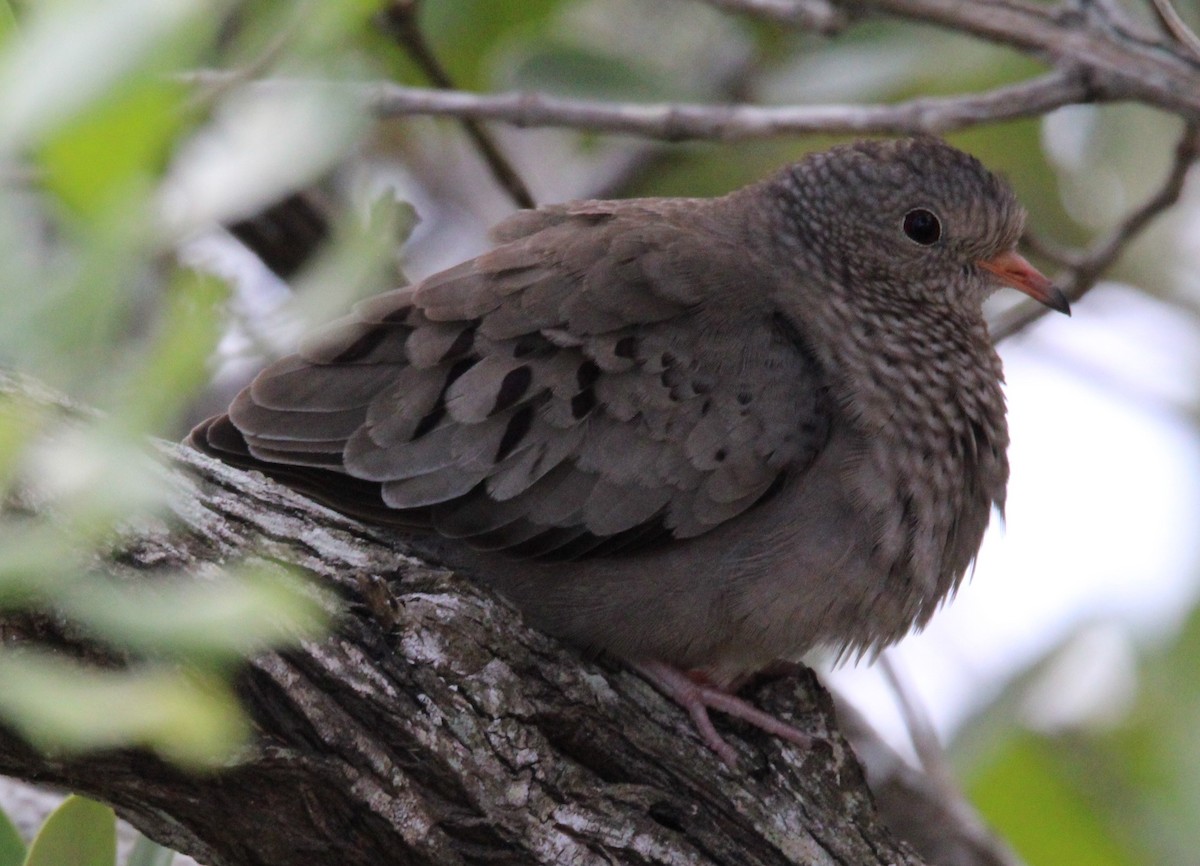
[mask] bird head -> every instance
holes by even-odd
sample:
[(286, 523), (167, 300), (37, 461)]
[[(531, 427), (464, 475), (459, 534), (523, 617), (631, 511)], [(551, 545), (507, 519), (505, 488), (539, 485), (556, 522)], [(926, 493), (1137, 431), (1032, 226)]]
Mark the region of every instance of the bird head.
[(776, 181), (795, 248), (802, 250), (801, 266), (824, 273), (826, 283), (852, 295), (871, 296), (881, 301), (959, 306), (978, 314), (985, 297), (1005, 284), (1054, 309), (1069, 314), (1069, 305), (1063, 293), (1016, 251), (1026, 214), (1007, 184), (968, 155), (931, 136), (888, 141), (863, 141), (814, 154), (785, 170)]

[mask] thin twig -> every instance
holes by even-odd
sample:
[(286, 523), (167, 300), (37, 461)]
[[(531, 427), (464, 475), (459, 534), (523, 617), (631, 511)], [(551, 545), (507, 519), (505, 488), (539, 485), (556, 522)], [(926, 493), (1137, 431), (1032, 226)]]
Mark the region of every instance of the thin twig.
[[(1055, 281), (1071, 301), (1076, 301), (1092, 288), (1104, 272), (1112, 266), (1133, 239), (1138, 235), (1159, 215), (1178, 201), (1191, 168), (1200, 156), (1200, 120), (1187, 123), (1177, 144), (1171, 169), (1158, 190), (1138, 208), (1130, 212), (1115, 229), (1085, 251), (1075, 254), (1059, 252), (1051, 257), (1068, 266)], [(991, 325), (992, 340), (999, 341), (1018, 332), (1047, 313), (1047, 308), (1038, 303), (1021, 303), (1006, 312)]]
[[(632, 190), (686, 156), (680, 150), (656, 141), (641, 141), (622, 148), (619, 159), (596, 184), (585, 190), (582, 197), (604, 199), (628, 197)], [(760, 57), (751, 53), (747, 53), (723, 69), (708, 92), (711, 99), (722, 102), (740, 102), (747, 98), (748, 92), (760, 68)]]
[(240, 85), (266, 72), (284, 52), (291, 43), (295, 35), (295, 25), (286, 27), (273, 35), (258, 55), (240, 67), (225, 80), (216, 82), (192, 95), (188, 105), (188, 113), (198, 113), (203, 109), (213, 105), (228, 93)]
[[(433, 86), (443, 91), (457, 91), (454, 82), (429, 45), (420, 26), (417, 11), (417, 0), (393, 0), (382, 14), (386, 30), (392, 34)], [(496, 180), (519, 208), (535, 208), (535, 202), (527, 187), (487, 130), (472, 118), (460, 117), (461, 125), (488, 166)]]
[[(627, 134), (669, 141), (696, 140), (740, 141), (806, 133), (883, 134), (943, 133), (989, 122), (1036, 116), (1065, 105), (1088, 101), (1094, 96), (1083, 79), (1072, 70), (1056, 70), (1032, 79), (975, 94), (922, 98), (891, 104), (790, 106), (712, 105), (689, 103), (638, 104), (556, 97), (532, 92), (485, 94), (401, 86), (386, 82), (350, 84), (280, 78), (259, 80), (246, 86), (285, 93), (290, 88), (334, 87), (360, 100), (379, 117), (428, 115), (493, 120), (521, 127), (566, 127), (597, 132)], [(233, 73), (203, 70), (185, 74), (184, 80), (202, 86), (221, 81)]]
[(1167, 33), (1168, 33), (1189, 50), (1196, 58), (1200, 60), (1200, 39), (1182, 18), (1169, 0), (1151, 0), (1151, 4), (1158, 19)]
[(914, 749), (924, 771), (940, 790), (944, 798), (952, 800), (962, 798), (953, 780), (954, 776), (945, 759), (944, 751), (928, 713), (909, 682), (901, 674), (891, 653), (884, 652), (879, 659), (880, 668), (895, 697)]

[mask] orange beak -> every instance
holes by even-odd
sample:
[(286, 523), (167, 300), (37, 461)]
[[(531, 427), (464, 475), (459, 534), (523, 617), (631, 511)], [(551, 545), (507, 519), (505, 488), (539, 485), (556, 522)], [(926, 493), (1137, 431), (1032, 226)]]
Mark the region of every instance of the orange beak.
[(1041, 303), (1059, 312), (1070, 315), (1070, 307), (1067, 298), (1058, 288), (1023, 257), (1014, 251), (1008, 251), (987, 260), (979, 260), (977, 264), (995, 275), (1001, 282), (1026, 294)]

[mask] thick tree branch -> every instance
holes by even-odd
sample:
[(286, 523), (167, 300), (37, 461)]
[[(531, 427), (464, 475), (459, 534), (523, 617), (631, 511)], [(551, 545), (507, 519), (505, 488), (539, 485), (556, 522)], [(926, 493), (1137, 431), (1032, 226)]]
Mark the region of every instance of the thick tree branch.
[[(237, 765), (207, 776), (190, 777), (144, 753), (118, 752), (74, 759), (37, 755), (10, 731), (0, 727), (0, 774), (67, 787), (107, 801), (145, 833), (213, 866), (337, 862), (346, 866), (393, 864), (537, 863), (770, 864), (829, 862), (917, 866), (922, 861), (896, 842), (877, 817), (854, 756), (836, 730), (828, 697), (809, 673), (760, 686), (752, 698), (819, 736), (807, 755), (765, 736), (722, 725), (741, 757), (741, 769), (731, 773), (695, 739), (685, 715), (634, 674), (619, 666), (589, 661), (523, 625), (516, 613), (484, 589), (414, 556), (415, 548), (318, 507), (282, 487), (175, 446), (164, 446), (176, 466), (169, 477), (177, 495), (172, 525), (147, 528), (124, 538), (104, 568), (126, 580), (146, 579), (160, 569), (194, 571), (203, 564), (251, 555), (296, 565), (343, 600), (344, 610), (335, 635), (287, 653), (262, 655), (249, 662), (240, 687), (258, 730), (257, 744)], [(69, 651), (82, 651), (62, 625), (11, 613), (0, 615), (0, 640), (17, 648), (50, 628)]]

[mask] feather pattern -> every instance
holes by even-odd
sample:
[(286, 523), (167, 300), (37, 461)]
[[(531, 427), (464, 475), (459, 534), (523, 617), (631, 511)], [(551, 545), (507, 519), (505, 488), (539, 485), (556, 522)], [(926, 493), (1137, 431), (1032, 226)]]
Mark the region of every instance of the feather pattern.
[[(380, 506), (483, 548), (536, 557), (614, 555), (666, 537), (698, 536), (752, 508), (785, 469), (803, 471), (821, 449), (828, 427), (820, 371), (807, 351), (772, 328), (766, 272), (760, 285), (746, 284), (746, 270), (728, 274), (710, 266), (713, 240), (669, 206), (584, 202), (516, 215), (495, 230), (501, 246), (413, 285), (371, 298), (262, 373), (231, 407), (230, 416), (254, 459), (338, 472), (377, 486)], [(337, 507), (336, 484), (316, 491)], [(798, 413), (811, 427), (807, 436), (796, 429)]]
[[(440, 536), (438, 558), (487, 580), (521, 608), (530, 622), (585, 647), (702, 671), (711, 683), (728, 688), (746, 674), (824, 643), (838, 652), (872, 653), (928, 620), (938, 603), (956, 588), (979, 545), (993, 505), (1002, 509), (1008, 469), (1000, 363), (988, 338), (981, 304), (1000, 279), (1062, 310), (1065, 300), (1015, 250), (1025, 215), (1011, 192), (975, 160), (929, 137), (893, 142), (863, 142), (811, 155), (762, 182), (719, 198), (576, 202), (517, 213), (496, 228), (494, 249), (424, 280), (368, 300), (269, 368), (222, 415), (197, 426), (190, 441), (228, 461), (262, 470), (346, 513)], [(933, 242), (910, 231), (909, 216), (923, 212), (940, 228)]]

